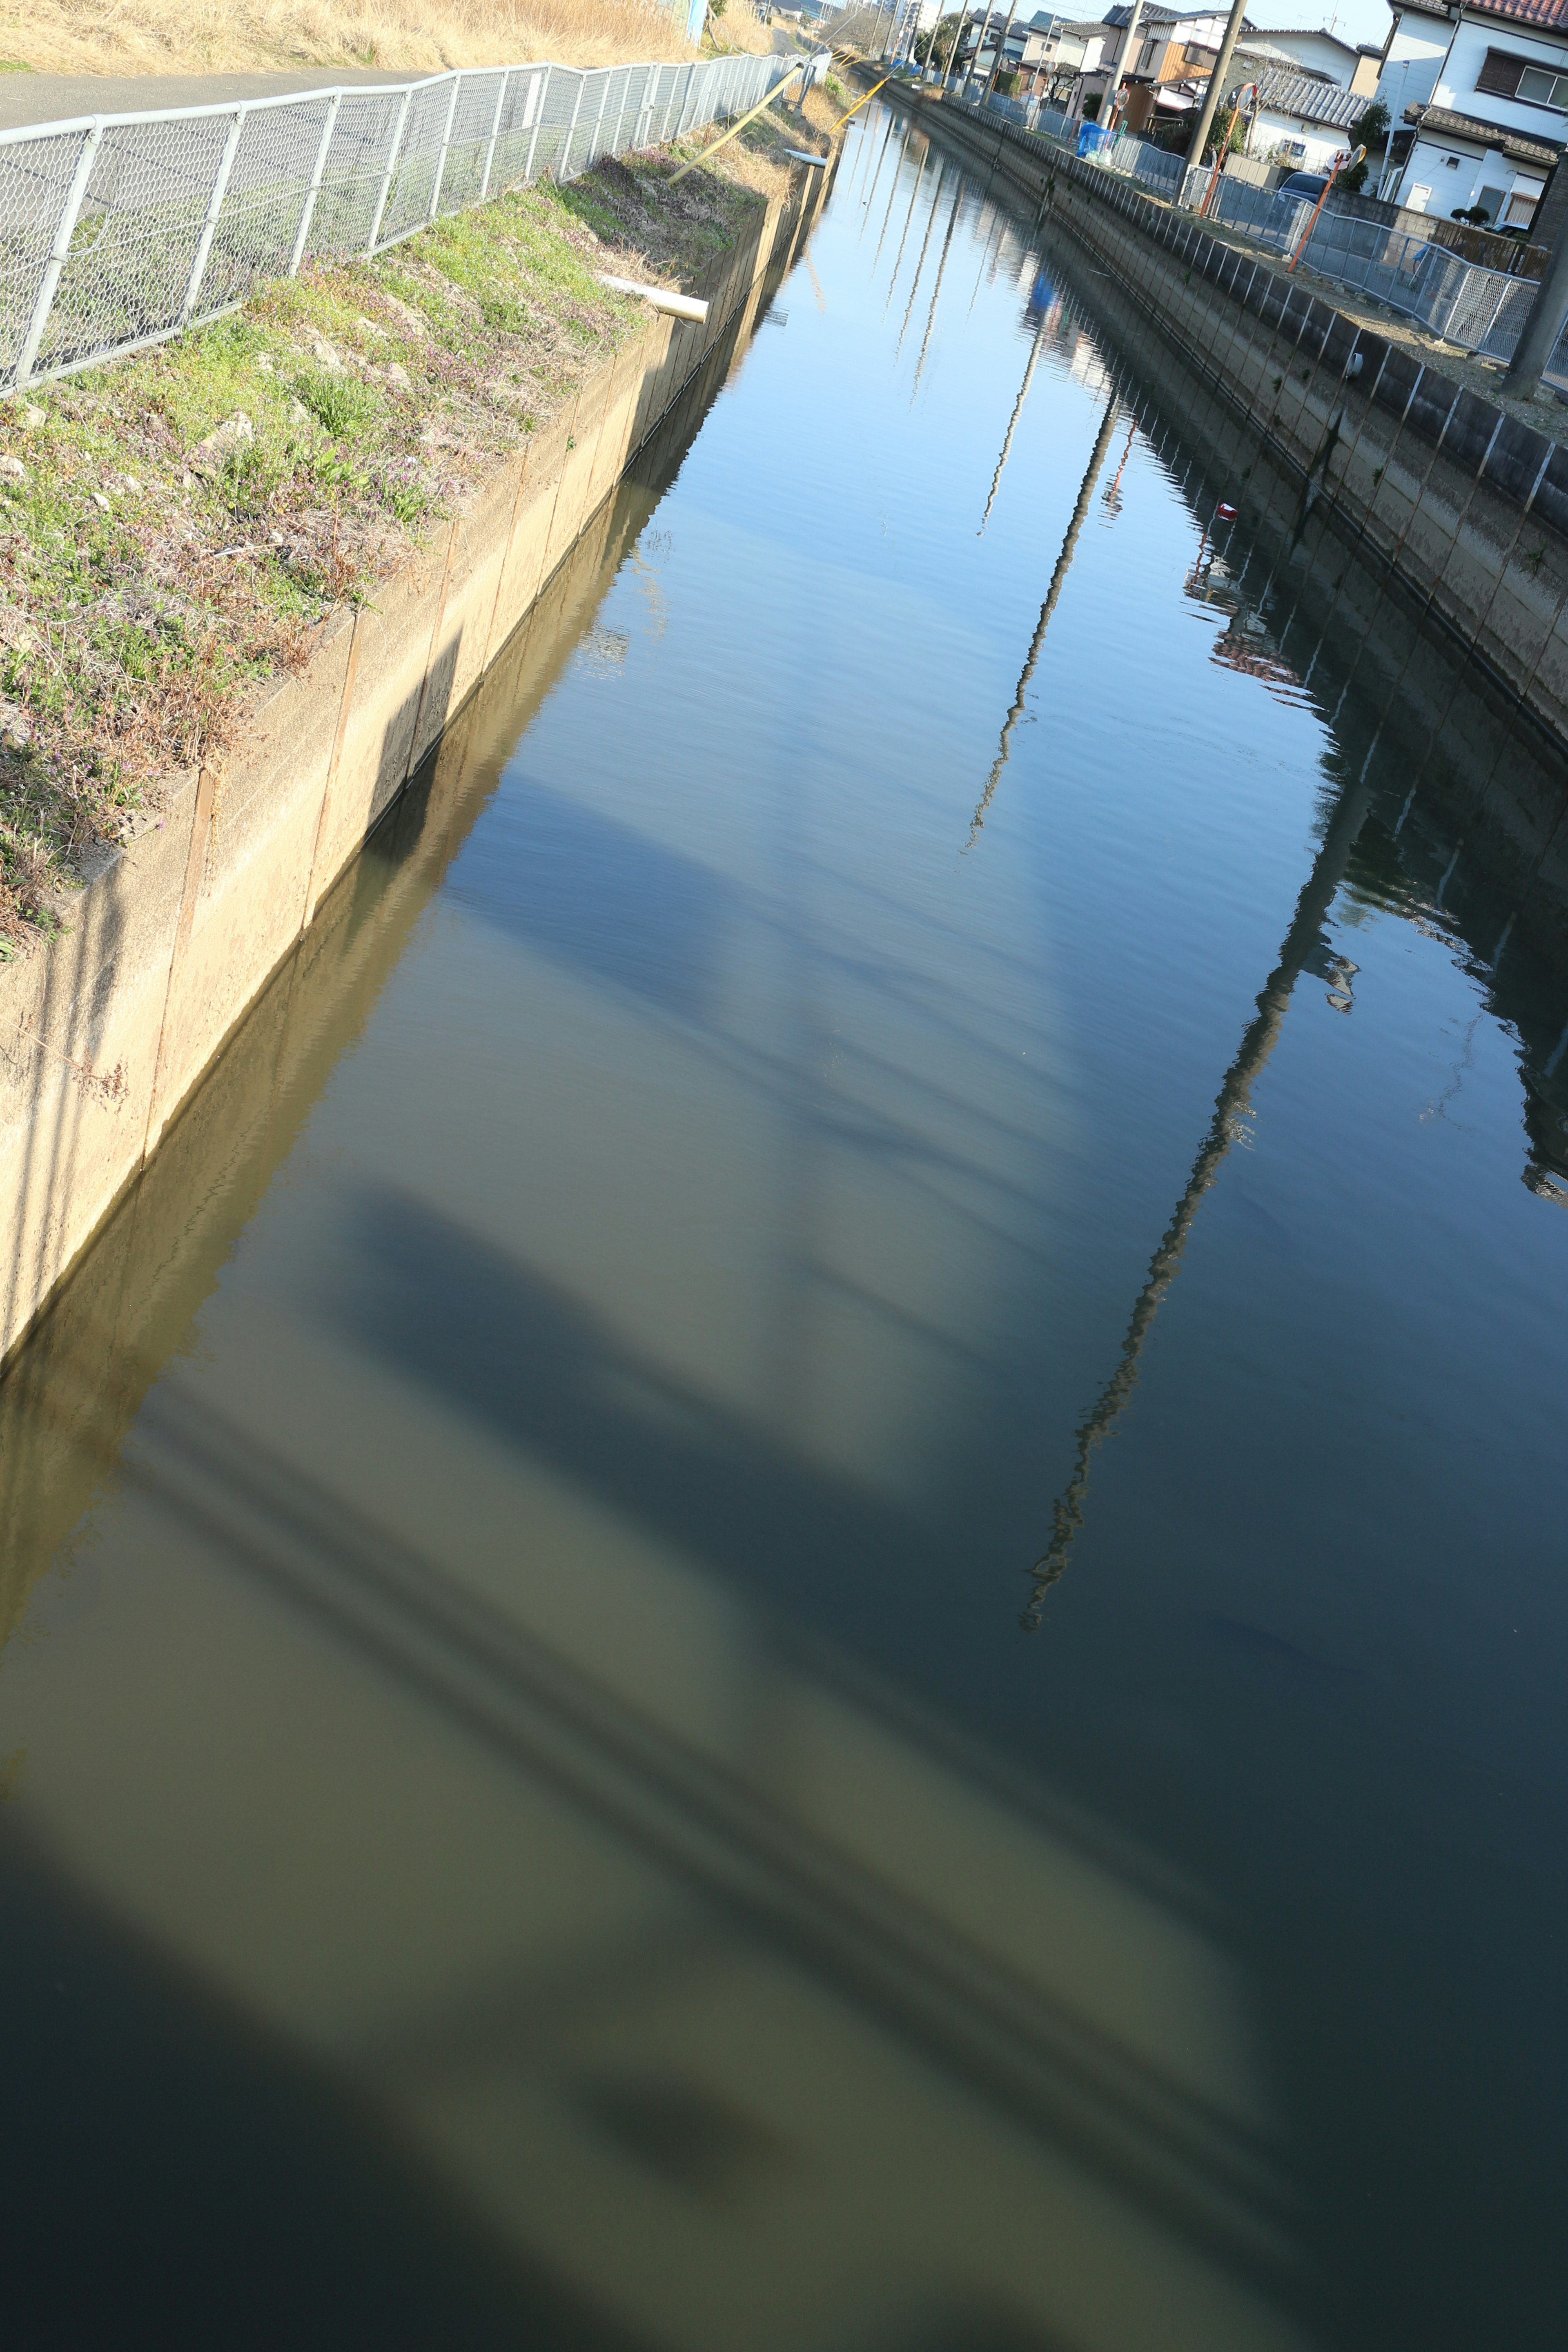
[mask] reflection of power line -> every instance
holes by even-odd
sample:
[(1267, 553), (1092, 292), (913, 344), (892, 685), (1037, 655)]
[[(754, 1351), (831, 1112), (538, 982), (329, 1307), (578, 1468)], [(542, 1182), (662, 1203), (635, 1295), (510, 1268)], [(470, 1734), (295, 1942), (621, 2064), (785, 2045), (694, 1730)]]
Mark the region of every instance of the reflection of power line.
[(1116, 1369), (1079, 1431), (1073, 1475), (1055, 1507), (1051, 1544), (1032, 1570), (1036, 1589), (1020, 1622), (1032, 1632), (1039, 1622), (1046, 1594), (1063, 1571), (1072, 1542), (1082, 1524), (1091, 1453), (1108, 1436), (1136, 1383), (1142, 1350), (1165, 1293), (1175, 1276), (1202, 1198), (1213, 1182), (1250, 1109), (1250, 1090), (1274, 1049), (1295, 982), (1314, 950), (1370, 805), (1371, 791), (1362, 780), (1341, 798), (1296, 908), (1276, 967), (1256, 1000), (1256, 1011), (1219, 1090), (1208, 1130), (1133, 1307)]
[(1113, 391), (1108, 403), (1019, 680), (1015, 698), (1004, 724), (997, 753), (973, 819), (966, 848), (973, 844), (1009, 756), (1012, 735), (1024, 709), (1027, 692), (1051, 617), (1067, 575), (1119, 412), (1119, 397)]
[(1016, 425), (1026, 401), (1041, 347), (1047, 325), (1046, 316), (1042, 315), (1032, 342), (1025, 373), (1009, 421), (977, 535), (982, 535), (987, 522), (1008, 457)]

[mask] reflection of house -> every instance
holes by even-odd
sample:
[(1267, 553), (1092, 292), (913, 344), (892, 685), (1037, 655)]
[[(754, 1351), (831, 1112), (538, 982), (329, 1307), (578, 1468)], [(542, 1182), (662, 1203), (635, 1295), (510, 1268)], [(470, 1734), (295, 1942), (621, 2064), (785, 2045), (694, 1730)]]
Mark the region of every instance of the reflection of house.
[(1479, 205), (1498, 226), (1528, 227), (1548, 175), (1568, 142), (1568, 0), (1477, 0), (1453, 19), (1430, 6), (1397, 8), (1378, 90), (1394, 123), (1380, 194), (1413, 210), (1447, 216)]

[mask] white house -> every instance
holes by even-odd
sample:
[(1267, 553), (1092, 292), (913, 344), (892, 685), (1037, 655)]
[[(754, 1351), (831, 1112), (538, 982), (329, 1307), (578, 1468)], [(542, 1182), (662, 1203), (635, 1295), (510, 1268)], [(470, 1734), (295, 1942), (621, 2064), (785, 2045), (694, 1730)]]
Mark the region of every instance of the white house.
[(1311, 73), (1321, 76), (1364, 97), (1369, 104), (1377, 88), (1382, 52), (1376, 46), (1350, 44), (1326, 29), (1295, 28), (1279, 29), (1270, 26), (1263, 29), (1262, 37), (1271, 50), (1283, 53)]
[(1337, 155), (1352, 147), (1351, 131), (1372, 101), (1371, 93), (1279, 67), (1268, 67), (1257, 76), (1258, 107), (1248, 133), (1247, 152), (1256, 157), (1288, 163), (1292, 170), (1325, 172)]
[(1410, 208), (1445, 215), (1479, 205), (1494, 226), (1528, 227), (1548, 177), (1568, 142), (1568, 0), (1484, 0), (1447, 12), (1398, 5), (1378, 90), (1393, 124), (1380, 194)]

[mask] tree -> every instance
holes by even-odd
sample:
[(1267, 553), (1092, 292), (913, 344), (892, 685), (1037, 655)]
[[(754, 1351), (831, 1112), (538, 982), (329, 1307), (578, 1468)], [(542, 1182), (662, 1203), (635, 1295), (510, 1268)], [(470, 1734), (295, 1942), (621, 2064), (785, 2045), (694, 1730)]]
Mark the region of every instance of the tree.
[(1390, 118), (1387, 107), (1375, 100), (1359, 118), (1350, 134), (1351, 146), (1361, 145), (1368, 150), (1367, 157), (1341, 173), (1336, 182), (1336, 187), (1348, 193), (1359, 193), (1363, 189), (1370, 167), (1370, 157), (1385, 144), (1390, 128)]
[(1215, 157), (1242, 150), (1246, 141), (1247, 123), (1237, 98), (1222, 100), (1216, 108), (1203, 161), (1212, 162)]
[(945, 70), (965, 22), (964, 15), (961, 12), (944, 17), (932, 28), (918, 35), (915, 45), (915, 56), (920, 64), (932, 63), (941, 70)]

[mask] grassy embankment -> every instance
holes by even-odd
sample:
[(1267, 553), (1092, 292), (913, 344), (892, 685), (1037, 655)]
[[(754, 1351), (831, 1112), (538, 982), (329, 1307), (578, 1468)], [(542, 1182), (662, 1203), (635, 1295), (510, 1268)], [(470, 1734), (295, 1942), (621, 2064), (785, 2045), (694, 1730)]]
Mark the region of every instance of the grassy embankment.
[[(691, 57), (680, 20), (657, 0), (0, 0), (0, 49), (5, 58), (38, 71), (120, 75), (339, 66), (430, 71), (450, 67), (546, 60), (582, 67)], [(721, 46), (761, 51), (773, 44), (746, 0), (727, 0), (720, 24)]]
[[(729, 247), (791, 168), (777, 151), (803, 140), (801, 121), (780, 109), (673, 189), (673, 152), (605, 163), (566, 187), (521, 190), (435, 226), (374, 264), (313, 271), (266, 289), (239, 313), (156, 351), (58, 382), (30, 401), (0, 402), (0, 958), (10, 958), (69, 921), (78, 860), (155, 822), (168, 781), (242, 737), (248, 693), (309, 659), (315, 627), (338, 604), (370, 598), (431, 527), (547, 419), (647, 318), (646, 306), (600, 287), (597, 271), (679, 283)], [(806, 110), (819, 148), (832, 102), (813, 92)]]

